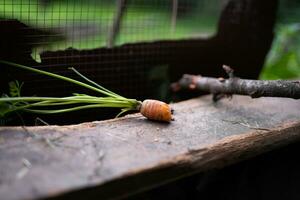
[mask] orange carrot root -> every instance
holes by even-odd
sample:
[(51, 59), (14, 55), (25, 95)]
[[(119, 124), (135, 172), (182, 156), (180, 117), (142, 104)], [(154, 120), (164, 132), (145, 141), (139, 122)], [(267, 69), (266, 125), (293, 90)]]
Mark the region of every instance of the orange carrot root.
[(140, 109), (140, 113), (147, 118), (153, 120), (159, 121), (170, 122), (172, 119), (172, 111), (170, 106), (162, 101), (154, 100), (148, 99), (150, 100), (145, 100), (143, 101)]

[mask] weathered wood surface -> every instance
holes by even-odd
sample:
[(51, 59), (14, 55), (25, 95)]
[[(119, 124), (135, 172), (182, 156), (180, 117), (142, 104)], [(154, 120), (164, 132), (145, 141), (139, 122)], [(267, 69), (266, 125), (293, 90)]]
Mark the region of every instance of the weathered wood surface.
[(12, 200), (50, 198), (106, 199), (119, 198), (160, 185), (190, 174), (213, 168), (224, 166), (293, 142), (300, 139), (300, 101), (280, 98), (266, 98), (252, 99), (248, 97), (234, 96), (232, 100), (224, 99), (216, 104), (211, 103), (211, 95), (179, 103), (173, 105), (175, 112), (175, 121), (169, 124), (150, 122), (138, 114), (119, 119), (68, 126), (20, 127), (0, 127), (0, 199)]

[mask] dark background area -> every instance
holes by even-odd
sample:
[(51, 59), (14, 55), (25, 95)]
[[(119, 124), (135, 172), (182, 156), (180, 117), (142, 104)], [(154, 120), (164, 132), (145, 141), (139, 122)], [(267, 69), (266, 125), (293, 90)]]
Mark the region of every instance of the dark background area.
[(141, 199), (147, 200), (154, 199), (179, 199), (183, 200), (198, 199), (242, 200), (261, 199), (270, 199), (279, 200), (284, 199), (293, 200), (299, 199), (300, 193), (298, 187), (300, 183), (299, 162), (299, 158), (295, 154), (300, 151), (299, 142), (288, 146), (256, 157), (221, 169), (212, 170), (192, 176), (150, 191), (135, 196), (128, 199), (132, 200)]

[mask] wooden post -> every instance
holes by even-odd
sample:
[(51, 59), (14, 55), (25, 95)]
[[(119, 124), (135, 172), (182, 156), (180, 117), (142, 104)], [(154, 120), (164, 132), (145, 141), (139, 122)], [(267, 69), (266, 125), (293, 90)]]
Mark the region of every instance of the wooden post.
[(177, 19), (178, 11), (178, 0), (172, 0), (172, 10), (171, 25), (171, 30), (172, 34), (174, 34), (176, 30)]
[(110, 48), (114, 46), (115, 42), (116, 39), (119, 33), (122, 20), (124, 14), (126, 10), (127, 4), (127, 0), (117, 0), (116, 11), (113, 21), (113, 23), (109, 32), (108, 39), (107, 47)]

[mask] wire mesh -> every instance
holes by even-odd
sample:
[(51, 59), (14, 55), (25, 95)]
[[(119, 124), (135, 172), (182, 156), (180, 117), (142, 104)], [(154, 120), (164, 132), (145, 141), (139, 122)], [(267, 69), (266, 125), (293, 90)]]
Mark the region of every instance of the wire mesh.
[[(148, 98), (167, 99), (168, 95), (169, 75), (176, 81), (176, 76), (183, 73), (200, 73), (197, 67), (201, 67), (201, 73), (209, 73), (214, 76), (217, 68), (224, 63), (243, 68), (242, 72), (246, 76), (256, 77), (261, 68), (264, 56), (264, 51), (267, 51), (272, 38), (273, 28), (277, 4), (279, 5), (277, 15), (277, 27), (282, 24), (293, 23), (292, 28), (298, 29), (298, 12), (299, 4), (296, 0), (286, 1), (282, 0), (274, 1), (245, 0), (241, 1), (216, 0), (70, 0), (0, 0), (0, 58), (55, 72), (60, 74), (77, 78), (67, 67), (74, 67), (79, 71), (90, 78), (108, 88), (127, 97), (143, 99)], [(26, 82), (23, 88), (23, 94), (28, 95), (55, 96), (65, 96), (73, 92), (86, 92), (70, 84), (33, 74), (10, 69), (4, 69), (0, 66), (0, 94), (4, 93), (8, 81), (15, 79)], [(173, 74), (173, 69), (177, 70), (177, 74)], [(218, 23), (218, 33), (212, 37), (217, 31)], [(253, 66), (258, 66), (254, 71)], [(247, 71), (245, 66), (249, 66)]]
[[(100, 58), (107, 56), (97, 52), (88, 52), (77, 54), (61, 54), (53, 56), (43, 56), (42, 61), (40, 56), (42, 52), (63, 50), (68, 48), (72, 48), (80, 50), (87, 49), (103, 48), (110, 46), (109, 39), (112, 34), (117, 34), (112, 45), (117, 46), (123, 44), (171, 39), (178, 39), (212, 35), (215, 31), (219, 13), (221, 8), (222, 1), (218, 0), (211, 1), (205, 0), (200, 1), (194, 0), (154, 0), (150, 1), (146, 0), (132, 0), (128, 1), (114, 0), (101, 0), (99, 1), (92, 0), (0, 0), (0, 17), (6, 19), (16, 19), (30, 27), (46, 31), (42, 34), (30, 34), (26, 35), (27, 39), (19, 43), (19, 45), (32, 46), (27, 53), (32, 55), (33, 59), (41, 64), (36, 64), (35, 67), (56, 67), (61, 66), (61, 68), (56, 68), (56, 73), (66, 73), (67, 66), (79, 67), (82, 73), (86, 73), (96, 78), (100, 72), (105, 84), (112, 85), (135, 85), (134, 91), (139, 91), (143, 85), (139, 81), (144, 80), (146, 75), (146, 70), (147, 63), (141, 63), (139, 58), (139, 66), (134, 66), (129, 69), (122, 69), (122, 60), (128, 61), (125, 54), (130, 54), (130, 48), (126, 53), (116, 51), (110, 54), (111, 58), (104, 61)], [(112, 26), (117, 19), (119, 2), (123, 2), (125, 7), (122, 18), (120, 19), (120, 26), (117, 33), (113, 33)], [(161, 52), (159, 46), (152, 50), (144, 51), (141, 45), (142, 56), (147, 56), (154, 53), (153, 51)], [(33, 75), (33, 77), (29, 77), (31, 84), (36, 84), (44, 80)], [(118, 66), (110, 66), (110, 60), (118, 60)], [(40, 84), (40, 90), (46, 89), (50, 84)], [(66, 83), (60, 83), (61, 90), (67, 90)], [(96, 67), (99, 63), (104, 64), (100, 69)], [(135, 58), (131, 58), (133, 65), (135, 62)], [(142, 77), (137, 82), (136, 77)], [(155, 79), (155, 74), (150, 76)]]
[[(17, 19), (36, 28), (56, 31), (58, 36), (66, 37), (64, 41), (54, 44), (49, 42), (39, 43), (39, 45), (48, 45), (41, 50), (54, 50), (63, 49), (70, 47), (81, 49), (86, 49), (102, 47), (107, 45), (107, 40), (110, 34), (110, 27), (112, 26), (117, 9), (117, 1), (108, 1), (102, 0), (98, 1), (88, 0), (68, 0), (64, 1), (54, 0), (0, 0), (0, 17), (7, 18)], [(121, 23), (119, 35), (115, 43), (118, 45), (128, 43), (153, 40), (185, 38), (214, 32), (220, 6), (218, 5), (221, 1), (214, 0), (214, 3), (205, 3), (205, 1), (183, 0), (171, 0), (167, 1), (161, 0), (154, 0), (150, 1), (142, 0), (131, 0), (126, 2), (126, 8)], [(213, 9), (208, 7), (212, 5)]]
[[(172, 40), (211, 36), (216, 32), (217, 22), (222, 6), (226, 0), (103, 0), (0, 0), (0, 21), (8, 21), (14, 19), (24, 24), (13, 31), (17, 38), (21, 38), (10, 48), (22, 49), (22, 58), (16, 60), (21, 60), (32, 66), (75, 78), (78, 78), (67, 67), (74, 67), (83, 74), (102, 85), (116, 92), (131, 98), (155, 98), (163, 100), (167, 99), (168, 84), (168, 63), (160, 64), (152, 62), (150, 55), (163, 60), (168, 55), (168, 51), (171, 47), (167, 48), (159, 43), (149, 50), (142, 42), (151, 42), (165, 40)], [(24, 94), (29, 95), (54, 96), (66, 96), (73, 92), (86, 92), (71, 84), (34, 74), (22, 72), (16, 73), (8, 73), (8, 80), (18, 79), (25, 82), (23, 90)], [(119, 50), (117, 46), (140, 43), (142, 44), (133, 48), (129, 45), (125, 50)], [(133, 51), (140, 52), (138, 57), (130, 56)]]

